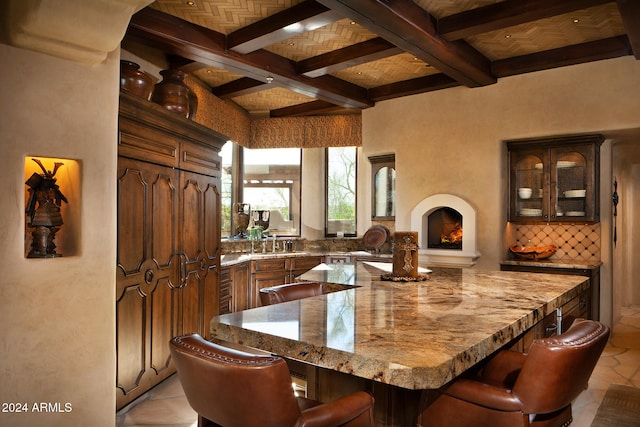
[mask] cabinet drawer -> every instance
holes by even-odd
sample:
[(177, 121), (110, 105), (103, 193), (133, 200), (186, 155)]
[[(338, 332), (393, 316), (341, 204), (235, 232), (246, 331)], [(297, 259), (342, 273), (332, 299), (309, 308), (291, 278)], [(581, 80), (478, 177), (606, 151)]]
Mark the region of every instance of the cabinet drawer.
[(298, 270), (309, 270), (323, 262), (321, 256), (313, 256), (315, 257), (293, 258), (291, 261), (291, 269), (295, 271)]
[(211, 176), (220, 177), (221, 173), (221, 160), (218, 154), (209, 147), (203, 146), (199, 144), (186, 142), (182, 142), (180, 148), (180, 158), (179, 165), (180, 169), (191, 171)]
[(279, 270), (284, 271), (289, 270), (288, 265), (288, 259), (264, 259), (262, 260), (256, 260), (252, 262), (252, 272), (267, 271)]
[(177, 167), (179, 158), (179, 144), (178, 140), (157, 129), (155, 129), (139, 122), (132, 121), (125, 117), (121, 117), (119, 124), (120, 128), (118, 146), (118, 155), (131, 158), (142, 159), (151, 162), (172, 167)]

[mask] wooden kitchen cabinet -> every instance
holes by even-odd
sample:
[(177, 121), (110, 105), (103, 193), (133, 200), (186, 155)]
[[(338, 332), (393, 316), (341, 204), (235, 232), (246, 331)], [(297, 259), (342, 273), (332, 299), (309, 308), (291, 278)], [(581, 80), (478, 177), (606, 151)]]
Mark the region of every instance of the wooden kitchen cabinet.
[(571, 136), (507, 141), (509, 161), (509, 222), (533, 222), (537, 221), (554, 222), (599, 222), (599, 178), (600, 146), (603, 141), (603, 135), (581, 135)]
[(588, 277), (590, 284), (590, 293), (587, 299), (583, 298), (583, 302), (580, 304), (581, 314), (584, 314), (588, 319), (599, 320), (600, 306), (600, 267), (596, 266), (577, 268), (571, 268), (559, 266), (554, 266), (547, 264), (537, 266), (524, 263), (521, 264), (515, 263), (502, 262), (500, 269), (503, 271), (512, 271), (553, 274), (572, 275)]
[(522, 352), (527, 352), (534, 340), (552, 337), (566, 332), (576, 318), (591, 319), (591, 308), (590, 304), (591, 298), (591, 290), (587, 289), (582, 292), (576, 297), (564, 304), (559, 308), (549, 313), (539, 322), (533, 327), (525, 333), (510, 346), (511, 350)]
[(249, 283), (249, 266), (247, 262), (221, 267), (220, 272), (220, 281), (219, 314), (224, 314), (248, 309), (250, 306)]
[(116, 338), (117, 360), (116, 380), (117, 408), (121, 408), (175, 372), (170, 357), (168, 343), (173, 336), (194, 331), (208, 336), (208, 320), (218, 313), (218, 274), (220, 243), (220, 164), (219, 151), (227, 138), (143, 99), (122, 92), (120, 99), (117, 198), (118, 241), (116, 273)]
[(296, 277), (308, 271), (322, 262), (323, 256), (297, 256), (295, 257), (278, 257), (253, 260), (251, 263), (250, 305), (250, 307), (256, 307), (260, 306), (260, 300), (259, 295), (260, 289), (294, 282)]

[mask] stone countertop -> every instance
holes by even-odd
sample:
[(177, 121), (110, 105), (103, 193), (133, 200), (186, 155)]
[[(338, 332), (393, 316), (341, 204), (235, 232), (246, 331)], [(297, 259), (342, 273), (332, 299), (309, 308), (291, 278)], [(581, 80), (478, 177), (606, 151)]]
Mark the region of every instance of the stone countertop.
[(428, 389), (440, 387), (532, 327), (546, 315), (573, 298), (589, 287), (588, 278), (568, 275), (537, 274), (533, 277), (516, 272), (484, 271), (472, 269), (433, 268), (429, 280), (418, 282), (381, 281), (382, 271), (361, 262), (354, 264), (323, 264), (300, 276), (304, 280), (338, 283), (354, 287), (343, 291), (214, 317), (210, 324), (212, 337), (260, 349), (317, 366), (409, 389)]
[(553, 268), (576, 269), (597, 269), (602, 265), (602, 261), (579, 261), (571, 260), (573, 261), (554, 260), (547, 258), (548, 259), (536, 260), (526, 260), (510, 259), (501, 261), (500, 265), (525, 266), (532, 267)]
[(329, 252), (307, 251), (294, 251), (290, 252), (271, 252), (241, 253), (231, 253), (221, 255), (221, 267), (229, 266), (240, 263), (253, 260), (279, 258), (284, 258), (310, 256), (342, 256), (346, 255), (355, 256), (361, 258), (367, 257), (386, 258), (392, 259), (392, 254), (374, 254), (364, 251), (340, 252)]

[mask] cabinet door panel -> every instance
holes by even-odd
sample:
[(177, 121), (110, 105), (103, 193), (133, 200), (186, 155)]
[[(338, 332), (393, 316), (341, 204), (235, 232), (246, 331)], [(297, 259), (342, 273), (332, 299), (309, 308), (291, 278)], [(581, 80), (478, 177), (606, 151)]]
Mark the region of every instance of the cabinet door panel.
[[(189, 172), (182, 171), (180, 175), (181, 203), (180, 225), (181, 229), (180, 239), (181, 245), (180, 250), (185, 258), (184, 270), (185, 278), (185, 288), (183, 292), (182, 331), (186, 333), (191, 332), (208, 333), (208, 320), (217, 313), (217, 287), (218, 281), (216, 268), (218, 263), (217, 259), (219, 255), (219, 213), (220, 205), (217, 179), (213, 177)], [(205, 307), (204, 297), (208, 300)]]
[(170, 356), (168, 343), (171, 338), (177, 334), (177, 317), (175, 314), (179, 307), (179, 289), (172, 286), (170, 282), (166, 280), (161, 280), (152, 292), (150, 296), (151, 335), (150, 356), (150, 366), (158, 375), (170, 367)]
[(200, 281), (195, 274), (190, 274), (181, 290), (181, 305), (182, 311), (181, 318), (182, 320), (181, 333), (185, 334), (194, 333), (200, 333), (200, 320), (199, 316), (200, 306)]
[(234, 295), (232, 289), (233, 284), (233, 280), (231, 274), (231, 267), (227, 266), (220, 268), (219, 283), (219, 313), (224, 314), (229, 313), (233, 311), (233, 303)]
[(119, 157), (118, 162), (118, 237), (116, 283), (117, 384), (120, 390), (117, 394), (117, 406), (122, 407), (173, 372), (170, 362), (166, 344), (176, 329), (169, 301), (177, 299), (171, 290), (179, 285), (179, 260), (176, 256), (176, 239), (177, 203), (176, 180), (177, 174), (173, 169), (135, 160)]
[(236, 265), (232, 270), (233, 284), (232, 292), (233, 294), (233, 311), (241, 311), (250, 308), (250, 295), (249, 291), (250, 287), (249, 280), (249, 266), (245, 263)]
[(116, 324), (118, 333), (116, 337), (117, 359), (116, 385), (125, 395), (138, 387), (140, 379), (146, 370), (146, 362), (145, 347), (147, 322), (145, 314), (146, 310), (146, 296), (141, 293), (139, 286), (130, 286), (123, 291), (116, 302)]

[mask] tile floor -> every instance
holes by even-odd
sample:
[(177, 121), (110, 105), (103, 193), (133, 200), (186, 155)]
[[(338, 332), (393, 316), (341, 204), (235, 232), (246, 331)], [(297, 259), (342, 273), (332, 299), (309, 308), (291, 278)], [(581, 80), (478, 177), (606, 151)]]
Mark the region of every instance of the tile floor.
[[(573, 404), (574, 421), (571, 427), (589, 427), (609, 385), (616, 383), (640, 388), (640, 305), (623, 309), (621, 321), (614, 326), (612, 336), (599, 361), (592, 375), (588, 389), (583, 392)], [(116, 414), (116, 427), (132, 426), (197, 427), (197, 416), (187, 403), (177, 376), (174, 375), (158, 386)]]

